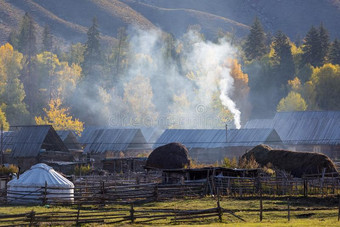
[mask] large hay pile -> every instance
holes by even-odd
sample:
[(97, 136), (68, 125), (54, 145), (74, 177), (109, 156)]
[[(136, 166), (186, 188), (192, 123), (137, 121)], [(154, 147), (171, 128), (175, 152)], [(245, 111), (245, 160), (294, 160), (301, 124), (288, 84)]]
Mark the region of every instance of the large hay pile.
[(249, 159), (253, 155), (255, 159), (262, 167), (270, 163), (276, 168), (287, 172), (291, 174), (295, 177), (300, 177), (304, 174), (317, 174), (321, 173), (325, 167), (326, 172), (337, 172), (336, 168), (334, 164), (326, 155), (318, 153), (301, 152), (297, 152), (285, 150), (274, 150), (270, 147), (266, 145), (259, 145), (251, 149), (241, 157)]
[(161, 146), (155, 149), (149, 156), (146, 163), (146, 167), (156, 168), (161, 169), (176, 169), (183, 168), (188, 166), (189, 168), (190, 164), (190, 161), (188, 156), (188, 152), (187, 148), (183, 145), (179, 143), (170, 143), (163, 146)]

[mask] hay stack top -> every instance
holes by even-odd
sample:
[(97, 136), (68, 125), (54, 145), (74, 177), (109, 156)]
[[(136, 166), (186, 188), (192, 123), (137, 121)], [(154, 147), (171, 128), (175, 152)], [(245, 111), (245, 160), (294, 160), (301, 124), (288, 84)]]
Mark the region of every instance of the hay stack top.
[(295, 177), (301, 177), (305, 174), (321, 174), (324, 168), (327, 173), (332, 173), (337, 172), (336, 168), (334, 164), (326, 155), (318, 153), (301, 152), (297, 152), (285, 150), (274, 150), (270, 147), (266, 145), (259, 145), (251, 149), (241, 157), (249, 159), (253, 155), (255, 159), (260, 165), (264, 166), (270, 163), (276, 168), (280, 170), (283, 170), (291, 174)]
[(155, 149), (149, 156), (146, 163), (146, 168), (168, 169), (180, 169), (185, 167), (190, 166), (190, 161), (188, 156), (188, 152), (187, 148), (183, 145), (179, 143), (170, 143), (163, 146), (161, 146)]
[(16, 178), (7, 183), (9, 187), (44, 187), (46, 182), (48, 187), (69, 188), (73, 188), (74, 184), (70, 181), (57, 172), (51, 167), (43, 163), (40, 163), (33, 166), (28, 170), (21, 175), (20, 175), (19, 179)]

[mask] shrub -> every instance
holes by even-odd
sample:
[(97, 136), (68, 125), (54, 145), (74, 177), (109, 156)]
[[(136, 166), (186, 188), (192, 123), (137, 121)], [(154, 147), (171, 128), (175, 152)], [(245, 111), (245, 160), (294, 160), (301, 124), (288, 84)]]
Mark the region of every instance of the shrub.
[(74, 174), (78, 176), (84, 175), (88, 175), (91, 170), (91, 166), (89, 165), (77, 165), (74, 170)]
[(0, 175), (9, 175), (11, 173), (18, 173), (19, 170), (17, 166), (11, 164), (7, 167), (3, 165), (1, 166), (0, 167)]

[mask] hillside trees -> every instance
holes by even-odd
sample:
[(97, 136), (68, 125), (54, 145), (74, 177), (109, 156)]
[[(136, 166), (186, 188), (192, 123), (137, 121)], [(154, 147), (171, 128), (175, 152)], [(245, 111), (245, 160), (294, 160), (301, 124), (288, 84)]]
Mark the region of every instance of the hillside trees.
[(258, 59), (265, 55), (267, 51), (266, 44), (265, 45), (266, 40), (266, 36), (262, 26), (258, 18), (256, 17), (254, 22), (252, 26), (251, 27), (250, 33), (247, 37), (245, 42), (244, 49), (246, 59), (250, 61), (256, 59)]
[(288, 37), (280, 31), (276, 34), (273, 43), (274, 54), (273, 59), (276, 65), (276, 72), (277, 82), (280, 84), (277, 86), (281, 86), (282, 84), (286, 84), (288, 80), (293, 79), (295, 74), (295, 66), (291, 49), (291, 46)]
[(102, 62), (102, 58), (100, 44), (100, 35), (99, 33), (97, 19), (93, 17), (92, 26), (88, 29), (87, 36), (87, 40), (85, 44), (84, 56), (84, 60), (82, 64), (83, 73), (85, 77), (85, 79), (91, 82), (94, 82), (98, 77), (99, 71), (98, 67)]
[(10, 124), (17, 124), (24, 123), (28, 116), (28, 112), (25, 104), (23, 101), (25, 97), (25, 93), (23, 85), (20, 79), (20, 73), (22, 69), (22, 65), (23, 55), (17, 51), (8, 43), (0, 47), (0, 96), (1, 104), (4, 105), (3, 111), (4, 111)]
[(35, 117), (35, 121), (37, 125), (52, 125), (55, 130), (72, 130), (74, 131), (80, 136), (84, 128), (84, 123), (80, 121), (76, 117), (74, 120), (72, 116), (70, 116), (69, 109), (64, 107), (62, 107), (62, 103), (60, 99), (52, 99), (49, 103), (49, 109), (44, 108), (43, 110), (44, 110), (46, 116), (42, 117), (41, 116), (37, 117)]
[(130, 113), (134, 115), (131, 118), (135, 125), (148, 126), (154, 126), (157, 122), (158, 114), (152, 101), (153, 95), (152, 88), (150, 84), (150, 79), (141, 75), (137, 75), (134, 79), (129, 81), (128, 83), (124, 84), (124, 101), (129, 104), (131, 109)]
[(330, 52), (329, 57), (330, 63), (335, 64), (339, 64), (340, 66), (340, 41), (337, 39), (335, 39), (330, 48)]
[(46, 24), (44, 27), (42, 41), (42, 50), (41, 52), (47, 51), (48, 52), (52, 52), (53, 46), (53, 40), (52, 35), (50, 29), (50, 27)]

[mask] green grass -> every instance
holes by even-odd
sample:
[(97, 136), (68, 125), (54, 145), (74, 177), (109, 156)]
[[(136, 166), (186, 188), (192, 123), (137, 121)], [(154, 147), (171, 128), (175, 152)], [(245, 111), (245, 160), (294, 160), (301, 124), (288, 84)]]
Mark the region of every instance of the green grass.
[[(271, 209), (274, 211), (264, 211), (263, 216), (263, 221), (259, 222), (259, 199), (255, 198), (242, 198), (236, 199), (223, 197), (220, 203), (223, 208), (233, 211), (237, 215), (247, 221), (243, 222), (229, 213), (224, 213), (223, 218), (223, 223), (219, 223), (216, 217), (213, 218), (189, 223), (177, 222), (176, 226), (184, 226), (188, 225), (193, 226), (225, 226), (313, 226), (340, 226), (340, 222), (337, 221), (338, 217), (338, 209), (324, 210), (317, 209), (337, 208), (338, 199), (330, 197), (325, 198), (317, 197), (304, 198), (302, 197), (295, 197), (290, 199), (291, 216), (291, 220), (287, 222), (287, 211), (282, 210), (287, 208), (287, 198), (283, 197), (271, 198), (265, 198), (263, 201), (263, 209)], [(213, 208), (217, 206), (216, 198), (209, 197), (205, 197), (200, 199), (181, 199), (168, 201), (156, 202), (134, 206), (136, 210), (165, 209), (171, 209), (194, 210)], [(33, 210), (38, 213), (43, 212), (74, 211), (78, 210), (76, 206), (65, 207), (53, 206), (8, 206), (4, 207), (0, 207), (0, 215), (25, 213)], [(170, 218), (159, 220), (153, 222), (154, 225), (169, 226)], [(130, 206), (118, 205), (107, 205), (104, 209), (128, 208)], [(98, 206), (84, 206), (80, 212), (91, 212), (91, 209), (98, 209)], [(128, 223), (124, 226), (130, 226)], [(120, 224), (116, 226), (122, 226)]]

